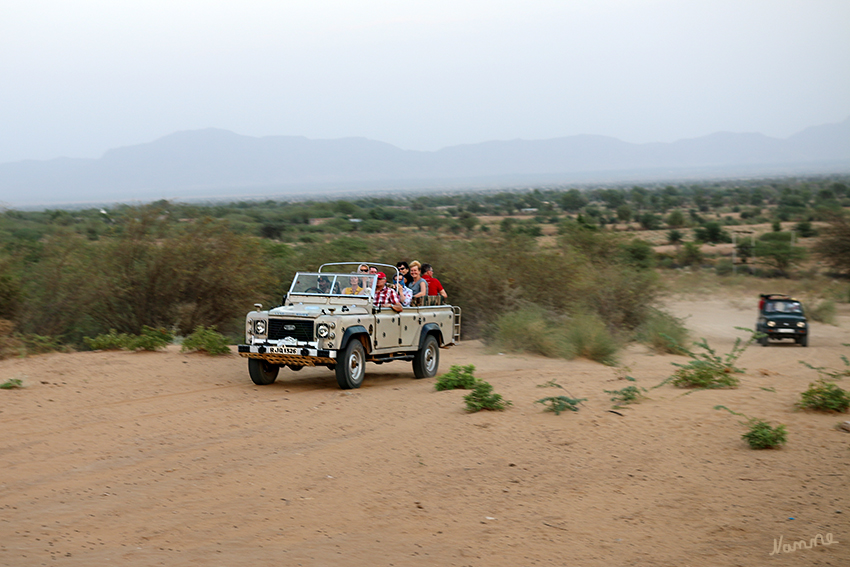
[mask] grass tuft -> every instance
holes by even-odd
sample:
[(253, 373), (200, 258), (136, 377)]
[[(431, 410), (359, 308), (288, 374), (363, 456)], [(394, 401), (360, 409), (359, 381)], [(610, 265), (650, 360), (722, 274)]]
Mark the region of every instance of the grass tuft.
[(658, 309), (652, 309), (644, 323), (637, 328), (635, 335), (636, 340), (649, 346), (656, 352), (671, 354), (687, 354), (687, 348), (683, 346), (688, 342), (689, 334), (682, 320)]
[(546, 357), (572, 359), (581, 356), (610, 366), (616, 363), (616, 355), (620, 346), (599, 316), (591, 314), (578, 314), (569, 318), (553, 316), (539, 306), (528, 306), (502, 315), (496, 322), (492, 336), (492, 344), (500, 351), (538, 354)]
[(824, 300), (808, 311), (808, 316), (812, 319), (819, 322), (831, 325), (836, 325), (836, 305), (834, 301), (830, 300)]

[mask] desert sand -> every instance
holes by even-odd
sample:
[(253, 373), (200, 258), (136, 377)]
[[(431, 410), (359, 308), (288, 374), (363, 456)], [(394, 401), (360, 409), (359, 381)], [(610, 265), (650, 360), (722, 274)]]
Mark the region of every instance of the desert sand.
[[(800, 394), (817, 375), (798, 361), (838, 367), (850, 341), (850, 317), (840, 316), (838, 327), (813, 323), (809, 348), (788, 344), (750, 347), (740, 360), (742, 385), (737, 389), (688, 392), (668, 385), (650, 390), (643, 402), (613, 412), (607, 391), (625, 387), (624, 372), (647, 390), (669, 377), (684, 357), (654, 354), (644, 346), (632, 346), (621, 356), (626, 371), (583, 360), (568, 361), (489, 352), (473, 340), (441, 352), (441, 370), (468, 363), (514, 405), (503, 412), (465, 413), (462, 391), (435, 392), (434, 379), (414, 380), (408, 363), (368, 365), (366, 382), (359, 390), (341, 391), (328, 369), (283, 370), (275, 385), (259, 387), (250, 382), (244, 358), (181, 354), (176, 346), (159, 353), (91, 352), (46, 355), (0, 361), (0, 382), (21, 376), (26, 388), (0, 391), (0, 565), (245, 566), (283, 565), (416, 566), (634, 565), (675, 566), (850, 565), (850, 435), (835, 428), (850, 415), (793, 411)], [(755, 321), (755, 297), (670, 301), (667, 308), (723, 354)], [(781, 450), (753, 451), (741, 439), (741, 419), (713, 408), (717, 404), (788, 427), (789, 441)], [(565, 391), (538, 386), (554, 379), (573, 397), (587, 398), (578, 412), (548, 413), (535, 400)], [(819, 534), (833, 544), (775, 553), (777, 542), (809, 541)]]

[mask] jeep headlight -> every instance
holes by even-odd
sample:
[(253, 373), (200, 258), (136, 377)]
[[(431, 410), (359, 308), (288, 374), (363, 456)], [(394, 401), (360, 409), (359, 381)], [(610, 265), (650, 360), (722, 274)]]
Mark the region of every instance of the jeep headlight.
[(267, 321), (262, 319), (254, 321), (254, 330), (256, 334), (261, 335), (265, 335), (267, 328)]
[(768, 321), (767, 324), (767, 326), (771, 327), (775, 327), (776, 325), (775, 321)]
[(802, 321), (801, 321), (797, 323), (797, 327), (802, 328), (804, 328), (806, 325), (806, 323)]
[(330, 333), (330, 330), (328, 325), (324, 323), (320, 323), (316, 328), (316, 332), (319, 338), (323, 339), (328, 337)]

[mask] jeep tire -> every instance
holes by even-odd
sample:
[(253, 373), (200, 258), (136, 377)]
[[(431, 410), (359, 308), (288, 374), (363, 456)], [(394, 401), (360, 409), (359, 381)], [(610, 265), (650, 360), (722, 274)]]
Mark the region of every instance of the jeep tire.
[(414, 374), (417, 379), (434, 377), (437, 373), (439, 365), (439, 349), (437, 341), (433, 335), (428, 335), (425, 340), (421, 349), (416, 352), (412, 363)]
[(279, 372), (279, 366), (270, 363), (262, 359), (250, 358), (248, 359), (249, 374), (253, 382), (258, 385), (269, 385), (275, 382)]
[(358, 338), (352, 337), (341, 353), (337, 360), (335, 371), (338, 384), (341, 389), (350, 389), (359, 388), (362, 384), (365, 373), (365, 352), (363, 346)]

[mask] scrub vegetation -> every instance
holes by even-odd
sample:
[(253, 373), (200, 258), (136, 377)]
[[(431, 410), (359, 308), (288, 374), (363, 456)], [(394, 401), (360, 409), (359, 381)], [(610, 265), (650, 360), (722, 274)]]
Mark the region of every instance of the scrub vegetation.
[(741, 437), (751, 448), (756, 450), (771, 449), (778, 449), (787, 442), (787, 431), (784, 425), (771, 426), (769, 422), (758, 418), (750, 417), (721, 405), (713, 407), (717, 410), (724, 410), (734, 415), (743, 417), (747, 420), (741, 423), (746, 426), (747, 430)]
[[(0, 334), (0, 356), (13, 356), (51, 348), (99, 348), (84, 338), (143, 336), (145, 326), (187, 337), (199, 327), (218, 329), (231, 343), (240, 339), (245, 312), (255, 303), (278, 304), (295, 270), (315, 269), (320, 261), (416, 260), (432, 263), (452, 302), (463, 308), (463, 338), (485, 338), (497, 349), (569, 358), (580, 356), (612, 365), (622, 344), (639, 339), (660, 352), (678, 352), (687, 339), (683, 324), (656, 309), (666, 282), (681, 277), (677, 267), (725, 278), (782, 277), (814, 276), (809, 259), (821, 259), (833, 277), (850, 275), (850, 225), (842, 212), (850, 203), (849, 177), (835, 176), (642, 187), (553, 187), (515, 191), (317, 201), (250, 201), (201, 205), (161, 201), (141, 206), (39, 211), (3, 210), (0, 214), (0, 315), (14, 330)], [(735, 239), (737, 264), (711, 250)], [(845, 303), (850, 297), (845, 285), (842, 292), (822, 298)], [(817, 315), (828, 322), (832, 307), (824, 302)]]

